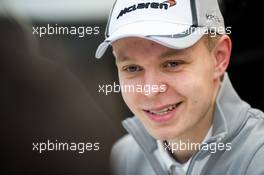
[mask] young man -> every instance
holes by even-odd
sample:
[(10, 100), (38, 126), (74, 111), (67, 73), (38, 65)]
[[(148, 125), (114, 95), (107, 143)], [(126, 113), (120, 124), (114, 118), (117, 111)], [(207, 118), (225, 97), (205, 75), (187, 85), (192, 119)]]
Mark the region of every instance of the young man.
[(140, 91), (136, 88), (133, 92), (123, 89), (122, 93), (124, 100), (130, 109), (136, 116), (126, 120), (122, 123), (129, 133), (117, 142), (113, 148), (112, 159), (114, 174), (127, 175), (181, 175), (185, 174), (192, 175), (206, 174), (211, 175), (259, 175), (264, 174), (264, 169), (261, 162), (264, 162), (264, 116), (262, 112), (251, 108), (249, 104), (241, 100), (233, 88), (226, 72), (229, 62), (231, 51), (231, 40), (226, 34), (223, 18), (219, 9), (217, 0), (179, 0), (175, 1), (145, 0), (117, 0), (110, 15), (106, 33), (106, 39), (99, 47), (96, 54), (97, 59), (101, 57), (109, 45), (112, 44), (118, 70), (121, 87), (129, 86), (138, 87), (151, 87), (151, 92)]

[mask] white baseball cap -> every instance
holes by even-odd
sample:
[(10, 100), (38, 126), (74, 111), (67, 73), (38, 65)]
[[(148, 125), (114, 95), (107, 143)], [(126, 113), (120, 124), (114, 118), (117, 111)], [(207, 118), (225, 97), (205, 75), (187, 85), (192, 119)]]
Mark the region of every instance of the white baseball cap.
[(105, 34), (106, 39), (98, 46), (95, 56), (97, 58), (101, 58), (110, 44), (117, 40), (128, 37), (137, 37), (151, 40), (170, 48), (177, 49), (183, 49), (191, 46), (197, 42), (207, 31), (220, 31), (225, 32), (224, 20), (220, 10), (219, 5), (217, 0), (166, 0), (168, 1), (160, 0), (116, 0), (109, 16)]

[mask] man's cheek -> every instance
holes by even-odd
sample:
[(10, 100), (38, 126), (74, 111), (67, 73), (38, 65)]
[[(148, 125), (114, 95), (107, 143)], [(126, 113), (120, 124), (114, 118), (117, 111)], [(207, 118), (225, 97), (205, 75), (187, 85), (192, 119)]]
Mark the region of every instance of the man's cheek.
[(134, 105), (136, 102), (136, 97), (135, 93), (131, 92), (128, 92), (122, 91), (122, 96), (124, 100), (128, 107), (130, 107), (134, 106)]
[(128, 107), (134, 114), (137, 113), (136, 109), (138, 108), (139, 100), (137, 93), (129, 92), (122, 91), (122, 96), (124, 101)]
[(188, 97), (188, 96), (192, 96), (193, 94), (200, 93), (201, 87), (199, 78), (198, 78), (194, 76), (189, 75), (185, 75), (178, 78), (177, 81), (174, 81), (174, 86), (178, 93), (182, 95)]

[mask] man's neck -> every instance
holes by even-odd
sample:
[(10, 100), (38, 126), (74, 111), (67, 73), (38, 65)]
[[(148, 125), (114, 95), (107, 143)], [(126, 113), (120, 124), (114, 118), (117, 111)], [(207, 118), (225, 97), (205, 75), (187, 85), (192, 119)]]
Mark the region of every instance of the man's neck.
[[(199, 146), (204, 140), (210, 129), (211, 125), (210, 124), (202, 135), (201, 130), (199, 131), (201, 132), (194, 132), (199, 134), (191, 136), (186, 136), (176, 139), (168, 141), (167, 143), (171, 148), (170, 153), (171, 151), (171, 156), (178, 162), (182, 164), (187, 162), (192, 156), (196, 151), (198, 151), (200, 146)], [(176, 148), (175, 145), (177, 145), (178, 149), (174, 149)], [(189, 139), (186, 139), (187, 138)]]

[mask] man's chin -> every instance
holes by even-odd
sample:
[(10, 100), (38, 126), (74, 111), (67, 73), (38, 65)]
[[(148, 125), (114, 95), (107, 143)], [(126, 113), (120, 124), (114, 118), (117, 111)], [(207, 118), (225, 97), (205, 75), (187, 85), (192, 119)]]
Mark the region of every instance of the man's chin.
[(164, 126), (159, 126), (151, 125), (152, 121), (144, 121), (139, 118), (139, 119), (143, 124), (147, 131), (154, 139), (159, 140), (171, 140), (175, 138), (177, 138), (179, 131), (175, 131), (175, 127), (177, 127), (178, 126), (166, 125), (168, 126), (162, 125)]

